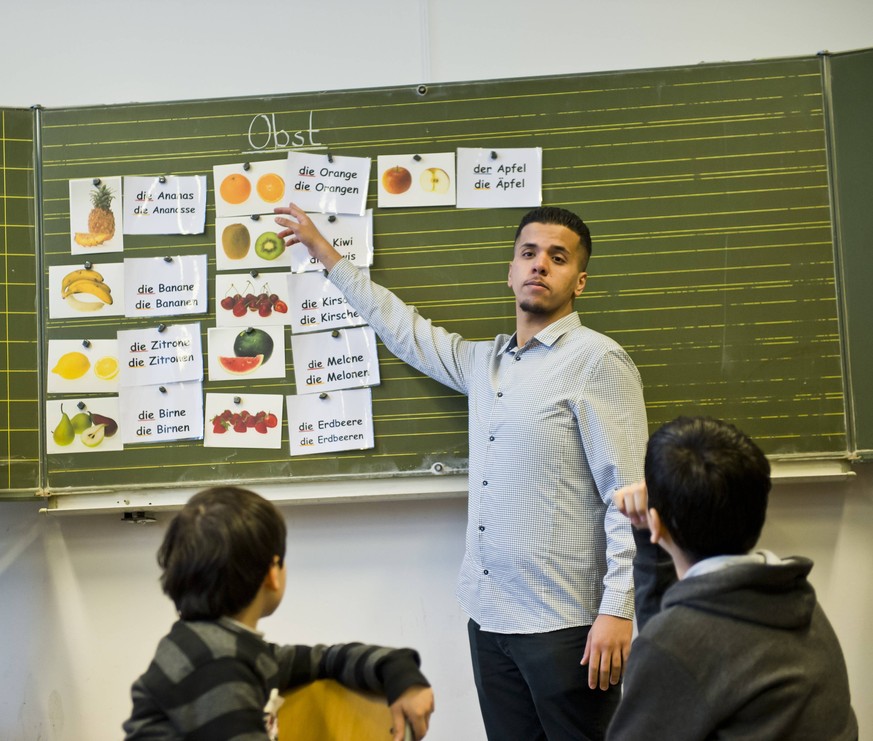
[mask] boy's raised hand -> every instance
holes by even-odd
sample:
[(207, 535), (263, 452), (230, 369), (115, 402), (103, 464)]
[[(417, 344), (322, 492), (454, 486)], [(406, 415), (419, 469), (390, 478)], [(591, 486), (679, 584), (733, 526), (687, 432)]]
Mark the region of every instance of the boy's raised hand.
[(434, 694), (430, 687), (415, 685), (408, 688), (390, 707), (393, 720), (392, 741), (404, 741), (406, 724), (408, 722), (412, 729), (414, 737), (417, 741), (425, 737), (428, 729), (430, 716), (434, 711)]
[(647, 516), (647, 491), (645, 481), (641, 480), (633, 484), (628, 485), (617, 490), (614, 496), (615, 506), (620, 512), (629, 518), (633, 527), (640, 529), (648, 529)]
[(324, 237), (305, 212), (293, 203), (286, 207), (276, 207), (273, 212), (277, 214), (276, 223), (285, 228), (277, 234), (289, 247), (298, 243), (302, 244), (308, 249), (310, 256), (321, 262), (328, 271), (343, 257)]

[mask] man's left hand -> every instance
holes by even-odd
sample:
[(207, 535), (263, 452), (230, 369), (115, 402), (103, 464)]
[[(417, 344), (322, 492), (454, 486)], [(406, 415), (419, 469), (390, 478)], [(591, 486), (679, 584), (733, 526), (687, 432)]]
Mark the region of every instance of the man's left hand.
[(621, 680), (630, 651), (633, 629), (632, 620), (609, 615), (601, 614), (596, 618), (589, 631), (584, 654), (580, 663), (588, 666), (588, 684), (591, 689), (607, 690), (609, 686), (618, 684)]

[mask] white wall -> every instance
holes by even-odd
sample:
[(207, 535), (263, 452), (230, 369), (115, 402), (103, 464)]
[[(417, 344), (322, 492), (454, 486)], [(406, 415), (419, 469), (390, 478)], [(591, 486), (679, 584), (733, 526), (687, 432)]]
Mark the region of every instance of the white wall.
[[(0, 47), (0, 106), (70, 106), (244, 95), (651, 67), (799, 55), (873, 47), (873, 4), (866, 0), (737, 0), (731, 3), (690, 0), (604, 2), (556, 0), (486, 2), (482, 0), (336, 0), (332, 2), (159, 0), (134, 5), (106, 0), (35, 0), (3, 9), (4, 42)], [(116, 515), (38, 516), (36, 503), (0, 503), (0, 737), (5, 741), (115, 739), (129, 708), (128, 687), (149, 661), (156, 642), (173, 619), (172, 607), (159, 591), (154, 558), (168, 515), (145, 527), (121, 523)], [(438, 693), (431, 738), (437, 741), (482, 741), (483, 735), (470, 674), (463, 617), (454, 600), (454, 580), (463, 545), (464, 501), (456, 498), (287, 507), (290, 576), (286, 603), (261, 625), (274, 641), (321, 642), (359, 640), (417, 646)], [(873, 646), (868, 629), (873, 620), (873, 470), (863, 468), (851, 483), (780, 486), (775, 490), (762, 545), (782, 554), (806, 554), (817, 562), (811, 578), (843, 644), (863, 736), (873, 732)]]

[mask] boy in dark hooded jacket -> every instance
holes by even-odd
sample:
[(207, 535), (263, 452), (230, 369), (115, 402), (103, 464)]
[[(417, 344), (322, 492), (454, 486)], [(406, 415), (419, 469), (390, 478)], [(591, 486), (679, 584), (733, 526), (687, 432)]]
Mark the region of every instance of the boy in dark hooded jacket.
[(731, 424), (708, 418), (680, 418), (663, 426), (651, 438), (646, 449), (645, 480), (616, 493), (616, 506), (672, 556), (679, 580), (664, 595), (661, 612), (647, 623), (633, 645), (624, 682), (623, 698), (609, 728), (608, 739), (627, 741), (642, 739), (698, 740), (714, 738), (791, 741), (799, 739), (839, 741), (857, 739), (858, 729), (850, 698), (846, 666), (839, 644), (807, 578), (813, 563), (801, 556), (782, 560), (767, 551), (752, 552), (763, 528), (770, 486), (770, 466), (763, 452), (745, 435)]

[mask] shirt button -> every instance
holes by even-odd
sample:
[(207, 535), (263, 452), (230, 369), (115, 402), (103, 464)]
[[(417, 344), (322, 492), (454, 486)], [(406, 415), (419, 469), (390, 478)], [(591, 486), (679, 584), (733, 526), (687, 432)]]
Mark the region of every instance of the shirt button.
[(515, 360), (517, 361), (521, 360), (521, 356), (522, 355), (518, 354), (515, 356)]
[(485, 530), (485, 526), (481, 525), (478, 527), (479, 531), (483, 531)]
[(496, 393), (498, 398), (503, 396), (503, 393), (504, 392), (500, 391)]
[(495, 437), (493, 436), (489, 436), (489, 441), (493, 442), (495, 439)]
[(484, 569), (483, 572), (484, 575), (488, 575), (489, 574), (489, 570), (488, 569)]
[(487, 486), (488, 485), (488, 481), (486, 480), (485, 479), (482, 483), (483, 486)]

